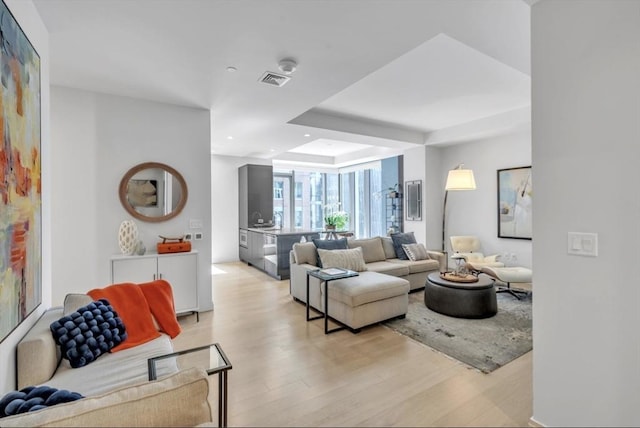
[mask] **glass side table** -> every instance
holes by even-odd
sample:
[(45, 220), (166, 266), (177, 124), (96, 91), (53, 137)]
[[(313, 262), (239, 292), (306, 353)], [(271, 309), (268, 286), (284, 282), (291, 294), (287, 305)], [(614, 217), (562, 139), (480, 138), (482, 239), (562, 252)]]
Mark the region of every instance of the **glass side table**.
[[(334, 319), (332, 319), (342, 325), (329, 331), (328, 327), (328, 289), (330, 281), (357, 276), (359, 275), (358, 272), (340, 268), (328, 268), (326, 269), (322, 269), (310, 270), (306, 272), (306, 321), (309, 321), (324, 318), (324, 333), (327, 334), (342, 330), (346, 327), (340, 322)], [(312, 276), (319, 279), (325, 283), (324, 304), (324, 311), (323, 315), (319, 315), (312, 318), (310, 316), (309, 293), (309, 277)], [(314, 308), (311, 308), (318, 313), (321, 314), (323, 313)]]
[(149, 382), (166, 377), (178, 370), (192, 367), (196, 367), (204, 369), (208, 375), (218, 374), (218, 425), (222, 427), (227, 427), (227, 403), (228, 399), (227, 374), (228, 370), (232, 369), (232, 365), (224, 352), (218, 343), (212, 344), (176, 352), (148, 359), (148, 368)]

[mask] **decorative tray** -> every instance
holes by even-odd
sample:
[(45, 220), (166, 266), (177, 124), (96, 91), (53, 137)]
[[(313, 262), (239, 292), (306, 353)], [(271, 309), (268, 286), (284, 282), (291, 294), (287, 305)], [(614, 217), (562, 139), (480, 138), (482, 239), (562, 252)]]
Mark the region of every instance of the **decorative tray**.
[(445, 280), (454, 282), (467, 283), (477, 282), (479, 277), (470, 274), (466, 274), (460, 275), (453, 272), (443, 272), (445, 273), (440, 273), (440, 277)]

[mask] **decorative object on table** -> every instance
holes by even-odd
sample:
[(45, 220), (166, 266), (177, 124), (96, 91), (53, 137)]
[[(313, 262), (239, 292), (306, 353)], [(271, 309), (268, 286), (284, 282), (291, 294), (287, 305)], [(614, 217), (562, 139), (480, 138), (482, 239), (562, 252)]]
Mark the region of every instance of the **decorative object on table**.
[(40, 58), (4, 2), (0, 2), (0, 29), (4, 47), (0, 52), (0, 61), (3, 65), (1, 96), (0, 119), (3, 141), (0, 146), (0, 342), (40, 305), (42, 298), (42, 250), (41, 239), (42, 233), (41, 220), (42, 216), (41, 173), (41, 139)]
[(472, 274), (466, 273), (446, 272), (442, 272), (439, 274), (442, 279), (449, 281), (463, 283), (473, 283), (479, 281), (478, 277)]
[(456, 262), (456, 267), (454, 273), (460, 275), (464, 273), (466, 274), (466, 272), (463, 272), (465, 268), (466, 258), (465, 256), (457, 252), (450, 257), (454, 260), (455, 264)]
[(349, 216), (347, 212), (339, 210), (340, 202), (332, 204), (329, 204), (324, 207), (325, 209), (324, 217), (325, 227), (326, 230), (343, 230), (346, 226), (349, 220)]
[(532, 349), (532, 296), (528, 295), (518, 300), (504, 294), (497, 294), (499, 311), (492, 317), (481, 319), (472, 319), (456, 318), (434, 312), (425, 306), (422, 293), (409, 293), (409, 308), (405, 319), (398, 319), (384, 322), (384, 325), (396, 331), (485, 373), (489, 373), (528, 352)]
[(136, 246), (135, 253), (137, 255), (144, 255), (146, 251), (146, 247), (143, 242), (142, 240), (139, 240)]
[(533, 197), (532, 185), (531, 166), (524, 167), (502, 169), (497, 171), (498, 205), (498, 237), (503, 238), (523, 239), (532, 240), (532, 195)]
[(132, 220), (124, 220), (120, 225), (118, 233), (118, 239), (119, 247), (123, 255), (134, 255), (138, 244), (139, 238), (138, 240), (139, 234), (136, 223)]
[(175, 237), (167, 237), (160, 235), (159, 236), (163, 241), (157, 243), (157, 252), (160, 254), (170, 253), (185, 252), (191, 252), (191, 241), (184, 241), (184, 235)]
[(473, 190), (477, 189), (474, 177), (473, 171), (469, 169), (463, 169), (464, 164), (460, 164), (448, 172), (447, 181), (446, 180), (443, 210), (442, 233), (442, 251), (446, 252), (445, 243), (446, 219), (446, 210), (448, 195), (448, 191)]

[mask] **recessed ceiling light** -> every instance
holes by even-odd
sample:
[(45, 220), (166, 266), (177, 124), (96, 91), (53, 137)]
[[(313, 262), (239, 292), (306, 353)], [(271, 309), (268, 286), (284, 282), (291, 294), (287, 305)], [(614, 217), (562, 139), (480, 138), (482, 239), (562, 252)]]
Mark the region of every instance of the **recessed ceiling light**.
[(229, 72), (232, 73), (237, 71), (237, 68), (232, 66), (229, 66), (225, 69)]
[(275, 150), (276, 149), (272, 148), (271, 147), (270, 152), (275, 152)]
[(227, 135), (227, 139), (232, 140), (233, 138), (233, 137), (229, 135), (228, 137)]
[(310, 137), (311, 135), (307, 133), (303, 135), (305, 136), (303, 137)]

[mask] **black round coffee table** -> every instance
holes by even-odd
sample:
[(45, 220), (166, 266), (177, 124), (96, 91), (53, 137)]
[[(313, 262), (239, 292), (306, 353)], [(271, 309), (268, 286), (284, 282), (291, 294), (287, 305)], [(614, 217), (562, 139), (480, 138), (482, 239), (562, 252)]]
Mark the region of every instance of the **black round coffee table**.
[(463, 318), (487, 318), (493, 316), (497, 313), (497, 305), (496, 292), (493, 279), (483, 274), (479, 275), (477, 282), (455, 282), (442, 279), (439, 273), (435, 272), (428, 275), (425, 285), (424, 298), (425, 304), (429, 309), (448, 316)]

